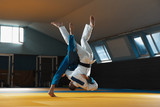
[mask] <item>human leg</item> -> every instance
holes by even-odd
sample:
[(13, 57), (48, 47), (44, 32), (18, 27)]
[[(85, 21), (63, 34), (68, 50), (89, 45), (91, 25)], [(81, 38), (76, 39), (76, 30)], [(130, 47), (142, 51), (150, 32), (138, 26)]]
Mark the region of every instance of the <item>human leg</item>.
[(55, 84), (56, 85), (57, 85), (59, 81), (59, 80), (63, 74), (64, 74), (67, 69), (69, 65), (69, 59), (67, 54), (66, 56), (62, 62), (61, 63), (57, 71), (54, 76), (52, 81), (51, 86), (48, 93), (51, 97), (56, 97), (54, 93)]
[(89, 38), (90, 39), (93, 28), (95, 25), (95, 20), (93, 16), (90, 16), (90, 25), (86, 24), (81, 38), (81, 46), (88, 52), (93, 56), (93, 54), (91, 49), (88, 43)]
[(71, 23), (69, 23), (69, 29), (70, 35), (73, 35), (73, 24)]
[(95, 18), (92, 16), (90, 16), (90, 24), (86, 24), (84, 30), (82, 34), (82, 38), (83, 38), (87, 41), (90, 39), (92, 31), (95, 25)]
[(69, 35), (69, 36), (68, 40), (69, 38), (68, 47), (68, 51), (66, 56), (59, 67), (59, 68), (53, 78), (50, 89), (48, 94), (52, 97), (55, 97), (54, 90), (56, 84), (58, 84), (58, 82), (61, 77), (66, 71), (67, 69), (72, 70), (73, 70), (77, 67), (79, 62), (79, 58), (77, 52), (75, 50), (75, 40), (73, 35)]
[(69, 59), (68, 54), (63, 60), (60, 65), (57, 71), (54, 76), (51, 84), (53, 85), (53, 84), (57, 85), (59, 80), (61, 77), (65, 72), (68, 68), (69, 64)]
[(52, 22), (50, 23), (59, 29), (61, 34), (62, 34), (62, 36), (67, 44), (68, 45), (69, 40), (68, 37), (69, 39), (69, 34), (66, 28), (65, 27), (64, 25), (63, 27), (63, 23), (56, 22)]

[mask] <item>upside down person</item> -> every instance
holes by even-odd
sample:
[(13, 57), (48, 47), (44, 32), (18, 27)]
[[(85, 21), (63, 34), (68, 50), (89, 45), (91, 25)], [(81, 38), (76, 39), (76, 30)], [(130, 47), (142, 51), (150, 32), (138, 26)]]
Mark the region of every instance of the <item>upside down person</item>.
[[(55, 85), (56, 83), (64, 73), (65, 73), (69, 80), (70, 80), (69, 87), (72, 90), (76, 89), (76, 87), (80, 87), (86, 90), (96, 90), (98, 87), (98, 85), (95, 80), (91, 77), (90, 78), (91, 68), (91, 64), (92, 64), (96, 61), (94, 60), (93, 59), (93, 54), (91, 49), (88, 43), (88, 41), (91, 35), (91, 33), (95, 24), (93, 15), (90, 18), (90, 24), (86, 24), (82, 35), (81, 41), (81, 45), (75, 42), (73, 34), (73, 26), (70, 22), (69, 31), (70, 29), (70, 36), (69, 34), (65, 27), (60, 23), (51, 23), (55, 26), (58, 27), (64, 39), (68, 46), (68, 51), (67, 55), (68, 57), (64, 59), (59, 68), (60, 68), (58, 71), (60, 75), (58, 76), (56, 76), (57, 72), (54, 77), (52, 82), (51, 87), (48, 94), (52, 97), (54, 97), (55, 96), (54, 91)], [(61, 69), (64, 66), (64, 68), (62, 71)]]

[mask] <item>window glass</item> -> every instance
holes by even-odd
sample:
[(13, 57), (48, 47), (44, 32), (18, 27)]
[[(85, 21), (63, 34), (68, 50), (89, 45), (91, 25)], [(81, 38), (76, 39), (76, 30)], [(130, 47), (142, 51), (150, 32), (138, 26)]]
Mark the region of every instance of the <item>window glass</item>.
[(11, 42), (12, 40), (12, 27), (1, 26), (1, 42)]
[(1, 36), (0, 40), (1, 38), (1, 42), (14, 43), (23, 43), (23, 41), (24, 33), (22, 32), (24, 32), (23, 29), (24, 28), (17, 27), (3, 26), (1, 26), (1, 33), (0, 38)]
[(19, 38), (19, 29), (20, 28), (16, 27), (11, 28), (13, 29), (12, 34), (13, 32), (12, 41), (14, 43), (18, 43), (19, 41), (18, 42)]
[(100, 46), (96, 46), (95, 49), (101, 61), (108, 60), (110, 60), (111, 59), (106, 48), (104, 48), (106, 47), (102, 45)]
[(24, 29), (22, 28), (20, 28), (20, 42), (23, 43), (24, 41)]
[(134, 37), (134, 40), (137, 48), (140, 55), (140, 56), (147, 55), (148, 55), (148, 52), (140, 36), (138, 37)]
[(156, 33), (152, 34), (154, 40), (159, 51), (160, 51), (160, 33)]
[(155, 54), (159, 53), (158, 52), (153, 41), (151, 37), (151, 35), (148, 35), (146, 36), (151, 47), (154, 53)]

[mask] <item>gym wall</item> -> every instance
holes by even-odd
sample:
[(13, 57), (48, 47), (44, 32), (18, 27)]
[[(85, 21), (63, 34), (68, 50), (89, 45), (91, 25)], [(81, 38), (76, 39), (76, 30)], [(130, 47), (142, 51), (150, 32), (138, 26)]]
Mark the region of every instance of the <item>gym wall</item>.
[(24, 29), (24, 44), (18, 44), (4, 43), (0, 43), (0, 53), (15, 54), (26, 54), (41, 55), (45, 55), (60, 56), (64, 56), (66, 52), (66, 44), (46, 35), (42, 33), (27, 27), (25, 28)]
[(160, 77), (160, 57), (155, 57), (153, 58), (139, 59), (124, 61), (120, 61), (109, 63), (93, 64), (92, 69), (92, 75), (95, 79), (99, 85), (100, 88), (108, 88), (133, 89), (151, 89), (155, 90), (160, 89), (160, 83), (159, 85)]

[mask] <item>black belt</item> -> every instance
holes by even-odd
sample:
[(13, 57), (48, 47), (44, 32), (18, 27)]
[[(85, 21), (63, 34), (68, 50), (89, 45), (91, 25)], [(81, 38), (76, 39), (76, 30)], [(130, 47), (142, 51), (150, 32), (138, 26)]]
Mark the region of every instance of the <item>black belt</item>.
[(85, 67), (90, 68), (91, 66), (91, 64), (87, 64), (79, 62), (80, 65)]

